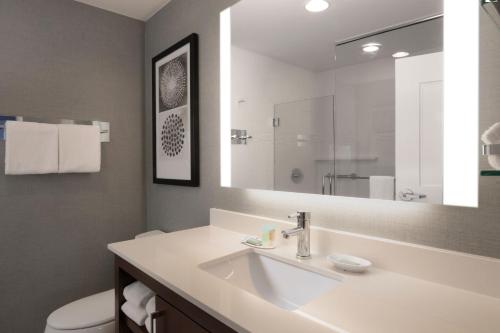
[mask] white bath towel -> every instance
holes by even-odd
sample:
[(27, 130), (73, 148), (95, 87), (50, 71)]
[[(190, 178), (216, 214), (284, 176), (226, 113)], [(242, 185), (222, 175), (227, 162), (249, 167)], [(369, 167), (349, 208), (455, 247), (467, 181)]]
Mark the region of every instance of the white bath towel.
[[(482, 141), (486, 144), (500, 144), (500, 122), (498, 122), (493, 125), (484, 132), (481, 137)], [(488, 157), (488, 161), (491, 166), (495, 169), (500, 170), (500, 156), (498, 155), (489, 155)]]
[(147, 303), (145, 308), (148, 315), (150, 315), (156, 311), (156, 304), (155, 297), (151, 297), (151, 298)]
[(395, 178), (392, 176), (370, 176), (369, 182), (370, 190), (370, 198), (375, 199), (395, 200)]
[(148, 316), (144, 307), (137, 306), (131, 302), (127, 301), (122, 305), (121, 309), (125, 315), (137, 324), (137, 325), (142, 326), (145, 324), (145, 321)]
[(136, 234), (135, 239), (144, 238), (159, 235), (164, 234), (164, 232), (159, 230), (154, 230), (146, 232), (137, 235)]
[(151, 290), (142, 283), (137, 281), (129, 285), (124, 288), (123, 295), (125, 299), (138, 307), (142, 307), (145, 308), (146, 304), (154, 294)]
[(59, 173), (86, 173), (99, 172), (101, 164), (101, 154), (100, 129), (98, 126), (90, 125), (58, 124), (59, 132)]
[(494, 124), (483, 133), (481, 137), (482, 141), (486, 144), (500, 144), (500, 122)]
[(151, 316), (148, 316), (145, 321), (145, 325), (148, 332), (151, 333), (155, 333), (156, 331), (156, 327), (151, 328), (152, 323), (152, 319)]
[(146, 328), (148, 332), (153, 333), (153, 332), (151, 329), (152, 320), (151, 315), (153, 313), (156, 311), (156, 301), (154, 296), (149, 299), (149, 300), (146, 304), (145, 310), (146, 308), (147, 317), (145, 322)]
[(5, 136), (6, 140), (5, 157), (5, 175), (41, 174), (57, 173), (58, 169), (58, 136), (57, 125), (49, 124), (27, 122), (7, 121), (5, 124)]

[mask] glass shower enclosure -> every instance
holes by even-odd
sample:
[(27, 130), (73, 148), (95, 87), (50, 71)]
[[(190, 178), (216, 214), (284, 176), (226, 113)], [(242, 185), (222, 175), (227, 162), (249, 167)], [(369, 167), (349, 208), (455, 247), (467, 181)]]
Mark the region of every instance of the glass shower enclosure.
[(286, 191), (319, 194), (334, 194), (334, 97), (328, 96), (274, 105), (274, 189), (280, 191)]

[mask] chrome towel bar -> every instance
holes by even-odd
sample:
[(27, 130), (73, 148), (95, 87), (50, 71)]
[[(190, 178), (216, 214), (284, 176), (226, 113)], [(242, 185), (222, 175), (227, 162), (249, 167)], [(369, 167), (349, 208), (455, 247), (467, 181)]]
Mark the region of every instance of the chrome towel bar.
[(4, 115), (0, 115), (0, 141), (5, 140), (5, 121), (19, 121), (32, 122), (54, 124), (66, 124), (89, 125), (94, 125), (99, 126), (100, 130), (101, 138), (101, 142), (110, 142), (110, 123), (95, 120), (91, 121), (74, 120), (62, 119), (46, 119), (34, 117), (29, 117)]

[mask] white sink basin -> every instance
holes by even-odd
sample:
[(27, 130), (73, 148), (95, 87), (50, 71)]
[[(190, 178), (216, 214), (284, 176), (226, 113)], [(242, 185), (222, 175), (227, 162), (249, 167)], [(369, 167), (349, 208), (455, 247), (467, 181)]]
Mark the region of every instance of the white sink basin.
[(286, 262), (253, 250), (245, 250), (225, 257), (201, 264), (200, 268), (232, 284), (264, 299), (284, 309), (294, 310), (327, 292), (331, 290), (341, 282), (337, 277), (320, 274), (300, 267), (296, 264)]

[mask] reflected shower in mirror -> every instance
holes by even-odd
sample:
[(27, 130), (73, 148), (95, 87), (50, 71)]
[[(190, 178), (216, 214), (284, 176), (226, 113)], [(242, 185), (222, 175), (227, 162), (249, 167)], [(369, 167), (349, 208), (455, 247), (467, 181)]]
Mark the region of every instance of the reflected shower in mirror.
[(443, 20), (441, 16), (392, 28), (386, 31), (337, 43), (335, 65), (335, 158), (334, 195), (394, 200), (416, 200), (442, 204), (443, 164), (442, 150), (443, 112)]
[[(326, 1), (331, 5), (318, 12), (310, 11), (302, 0), (241, 0), (226, 11), (230, 33), (225, 36), (231, 42), (226, 51), (221, 51), (221, 58), (230, 54), (230, 69), (227, 80), (230, 84), (230, 99), (227, 103), (230, 116), (231, 145), (230, 150), (230, 178), (226, 183), (232, 187), (442, 204), (444, 175), (444, 53), (443, 0), (400, 1), (396, 0), (372, 0), (362, 3), (344, 0)], [(224, 70), (228, 68), (222, 62), (221, 73), (224, 82)], [(221, 88), (223, 106), (225, 89)]]

